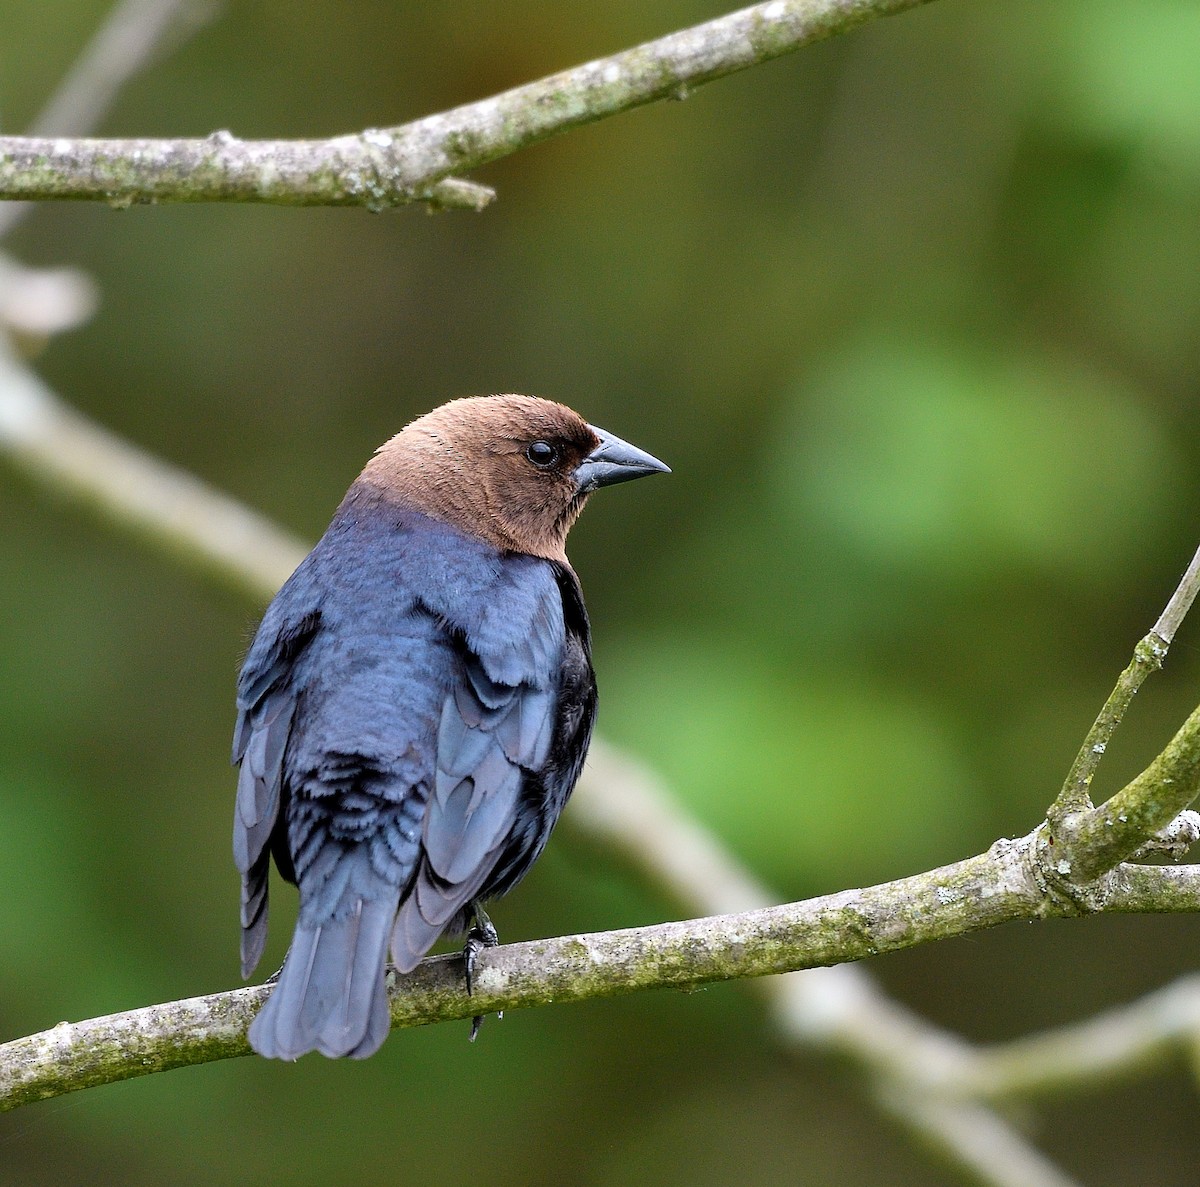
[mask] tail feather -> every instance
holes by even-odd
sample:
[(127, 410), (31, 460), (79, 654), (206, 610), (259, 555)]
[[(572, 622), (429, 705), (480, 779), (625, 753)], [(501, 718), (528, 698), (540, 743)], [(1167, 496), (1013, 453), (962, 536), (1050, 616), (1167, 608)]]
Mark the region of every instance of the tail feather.
[(292, 1060), (315, 1049), (330, 1057), (364, 1058), (377, 1050), (388, 1034), (389, 1024), (384, 967), (398, 897), (370, 898), (346, 895), (333, 916), (314, 926), (298, 923), (279, 981), (250, 1027), (249, 1040), (254, 1050), (264, 1057)]

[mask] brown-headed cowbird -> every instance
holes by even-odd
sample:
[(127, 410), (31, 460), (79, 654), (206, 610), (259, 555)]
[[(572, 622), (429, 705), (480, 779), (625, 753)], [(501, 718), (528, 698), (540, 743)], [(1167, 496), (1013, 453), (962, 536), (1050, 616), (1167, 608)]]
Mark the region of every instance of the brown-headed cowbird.
[(233, 853), (242, 877), (242, 970), (248, 977), (259, 961), (266, 938), (269, 862), (300, 890), (299, 918), (279, 980), (250, 1028), (250, 1043), (260, 1055), (290, 1060), (315, 1049), (329, 1056), (366, 1057), (378, 1049), (390, 1029), (384, 980), (387, 953), (402, 973), (413, 969), (443, 932), (460, 933), (475, 919), (466, 951), (468, 976), (478, 945), (496, 940), (479, 904), (516, 886), (541, 851), (580, 773), (592, 731), (596, 702), (588, 620), (579, 584), (565, 554), (565, 538), (592, 490), (669, 468), (556, 403), (519, 394), (455, 400), (418, 419), (380, 448), (346, 494), (326, 533), (270, 603), (239, 676), (234, 758), (239, 767)]

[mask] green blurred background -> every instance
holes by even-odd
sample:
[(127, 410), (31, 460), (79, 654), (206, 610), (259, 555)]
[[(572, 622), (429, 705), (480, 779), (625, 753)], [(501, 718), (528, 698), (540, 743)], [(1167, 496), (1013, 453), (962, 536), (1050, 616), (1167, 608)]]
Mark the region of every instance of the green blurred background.
[[(202, 207), (129, 210), (63, 204), (39, 209), (4, 245), (28, 264), (83, 266), (102, 286), (99, 316), (46, 351), (38, 368), (61, 393), (102, 422), (314, 538), (371, 449), (415, 415), (451, 396), (516, 389), (560, 399), (670, 462), (674, 476), (604, 496), (574, 532), (572, 554), (593, 611), (604, 733), (650, 761), (783, 900), (886, 879), (964, 856), (1035, 825), (1134, 643), (1152, 623), (1199, 539), (1200, 5), (1179, 0), (946, 0), (662, 104), (529, 149), (480, 173), (501, 195), (484, 215)], [(363, 1184), (382, 1182), (939, 1184), (957, 1182), (872, 1109), (846, 1067), (784, 1060), (745, 989), (727, 986), (514, 1014), (468, 1046), (465, 1023), (398, 1034), (367, 1064), (238, 1060), (94, 1090), (0, 1118), (0, 1182)], [(228, 847), (234, 777), (226, 765), (233, 681), (257, 612), (23, 483), (0, 464), (0, 1037), (236, 983), (237, 886)], [(508, 1), (230, 0), (221, 18), (129, 86), (102, 131), (114, 135), (317, 136), (400, 123), (720, 14), (722, 6), (682, 0), (567, 6)], [(872, 962), (886, 988), (936, 1021), (981, 1041), (1013, 1036), (1126, 1000), (1196, 966), (1200, 927), (1190, 918), (1132, 918), (1017, 926)], [(1089, 1184), (1194, 1184), (1200, 1151), (1194, 1088), (1184, 1068), (1023, 1113), (1035, 1139)], [(493, 914), (508, 939), (659, 921), (674, 909), (563, 830), (529, 880)], [(108, 9), (107, 0), (6, 0), (0, 23), (0, 116), (7, 132), (28, 123)], [(1200, 653), (1194, 622), (1136, 706), (1103, 768), (1103, 791), (1140, 769), (1198, 700)], [(293, 903), (280, 893), (268, 961), (282, 959)]]

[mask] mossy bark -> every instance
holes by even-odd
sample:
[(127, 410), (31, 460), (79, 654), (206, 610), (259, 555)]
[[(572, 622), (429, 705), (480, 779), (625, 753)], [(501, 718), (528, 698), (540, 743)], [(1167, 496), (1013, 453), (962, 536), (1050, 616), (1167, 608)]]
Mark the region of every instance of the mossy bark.
[(204, 139), (88, 139), (0, 137), (0, 198), (101, 200), (119, 208), (163, 202), (233, 201), (301, 205), (359, 206), (379, 210), (414, 202), (479, 209), (494, 195), (485, 187), (453, 177), (555, 134), (665, 98), (684, 98), (693, 87), (776, 58), (875, 18), (917, 7), (930, 0), (771, 0), (482, 100), (400, 126), (322, 140), (245, 141), (219, 131)]

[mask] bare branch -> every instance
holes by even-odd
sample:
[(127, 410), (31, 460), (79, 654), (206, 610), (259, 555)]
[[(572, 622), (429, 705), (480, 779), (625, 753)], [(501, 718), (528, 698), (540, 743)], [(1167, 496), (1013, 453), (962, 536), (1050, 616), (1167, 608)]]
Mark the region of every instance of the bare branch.
[(72, 268), (28, 268), (0, 253), (0, 329), (11, 331), (14, 337), (27, 343), (42, 344), (51, 336), (85, 323), (94, 314), (98, 301), (97, 287), (87, 274)]
[[(788, 905), (644, 927), (527, 942), (486, 950), (475, 975), (473, 996), (466, 995), (459, 957), (434, 957), (412, 974), (393, 979), (390, 997), (393, 1027), (409, 1027), (493, 1012), (620, 995), (651, 988), (680, 988), (843, 963), (941, 938), (968, 933), (1011, 920), (1077, 913), (1077, 908), (1040, 887), (1029, 858), (1034, 834), (1020, 840), (998, 842), (986, 853), (935, 870), (866, 889), (850, 890)], [(266, 992), (259, 987), (141, 1009), (47, 1032), (0, 1046), (0, 1110), (88, 1086), (249, 1052), (243, 1031)], [(1200, 867), (1190, 867), (1191, 876), (1167, 909), (1200, 910)], [(1120, 886), (1113, 885), (1106, 907), (1112, 911), (1127, 908)]]
[[(103, 200), (120, 206), (171, 201), (233, 201), (307, 205), (363, 206), (377, 210), (417, 201), (462, 204), (462, 189), (435, 188), (452, 174), (461, 174), (558, 133), (665, 98), (684, 98), (691, 88), (794, 51), (875, 18), (906, 11), (930, 0), (770, 0), (606, 58), (596, 60), (477, 102), (393, 128), (368, 130), (327, 140), (242, 141), (223, 131), (204, 139), (73, 140), (62, 138), (0, 137), (0, 198)], [(469, 205), (477, 206), (484, 195), (475, 186)]]
[(1200, 794), (1200, 709), (1195, 710), (1161, 754), (1144, 771), (1101, 806), (1065, 820), (1059, 832), (1054, 863), (1056, 871), (1078, 884), (1088, 883), (1131, 854), (1165, 828)]
[(31, 125), (29, 135), (45, 137), (86, 134), (95, 128), (112, 105), (121, 89), (137, 74), (217, 15), (217, 4), (206, 0), (119, 0), (71, 69), (56, 93)]
[(1074, 883), (1086, 883), (1136, 852), (1185, 810), (1200, 791), (1200, 718), (1195, 713), (1151, 767), (1100, 808), (1093, 808), (1090, 793), (1092, 779), (1130, 703), (1148, 676), (1161, 668), (1175, 634), (1200, 589), (1200, 554), (1198, 550), (1152, 630), (1138, 644), (1130, 663), (1121, 676), (1084, 741), (1059, 794), (1048, 812), (1043, 853), (1054, 871)]
[(1167, 643), (1153, 631), (1138, 643), (1132, 660), (1122, 674), (1090, 730), (1070, 769), (1062, 789), (1048, 813), (1048, 819), (1055, 828), (1061, 828), (1064, 821), (1073, 814), (1092, 809), (1090, 786), (1110, 742), (1133, 698), (1147, 678), (1161, 667), (1167, 651)]
[[(862, 966), (843, 963), (745, 983), (765, 1001), (780, 1040), (797, 1056), (805, 1059), (814, 1051), (836, 1053), (864, 1071), (878, 1105), (944, 1159), (989, 1187), (1069, 1187), (1070, 1182), (1010, 1125), (986, 1107), (966, 1100), (948, 1098), (941, 1086), (971, 1063), (972, 1048), (958, 1037), (938, 1029), (881, 992)], [(673, 900), (696, 912), (745, 910), (769, 904), (773, 898), (702, 825), (681, 808), (651, 770), (599, 740), (593, 743), (583, 781), (566, 820), (570, 828), (584, 831), (627, 860), (645, 878)]]
[(1067, 1176), (1025, 1141), (1014, 1128), (988, 1107), (970, 1102), (946, 1100), (923, 1094), (911, 1099), (902, 1099), (892, 1093), (880, 1097), (880, 1104), (918, 1129), (933, 1148), (953, 1163), (966, 1170), (987, 1187), (1077, 1187), (1076, 1180)]
[(1169, 645), (1200, 590), (1200, 549), (1198, 549), (1171, 598), (1153, 629), (1153, 633)]

